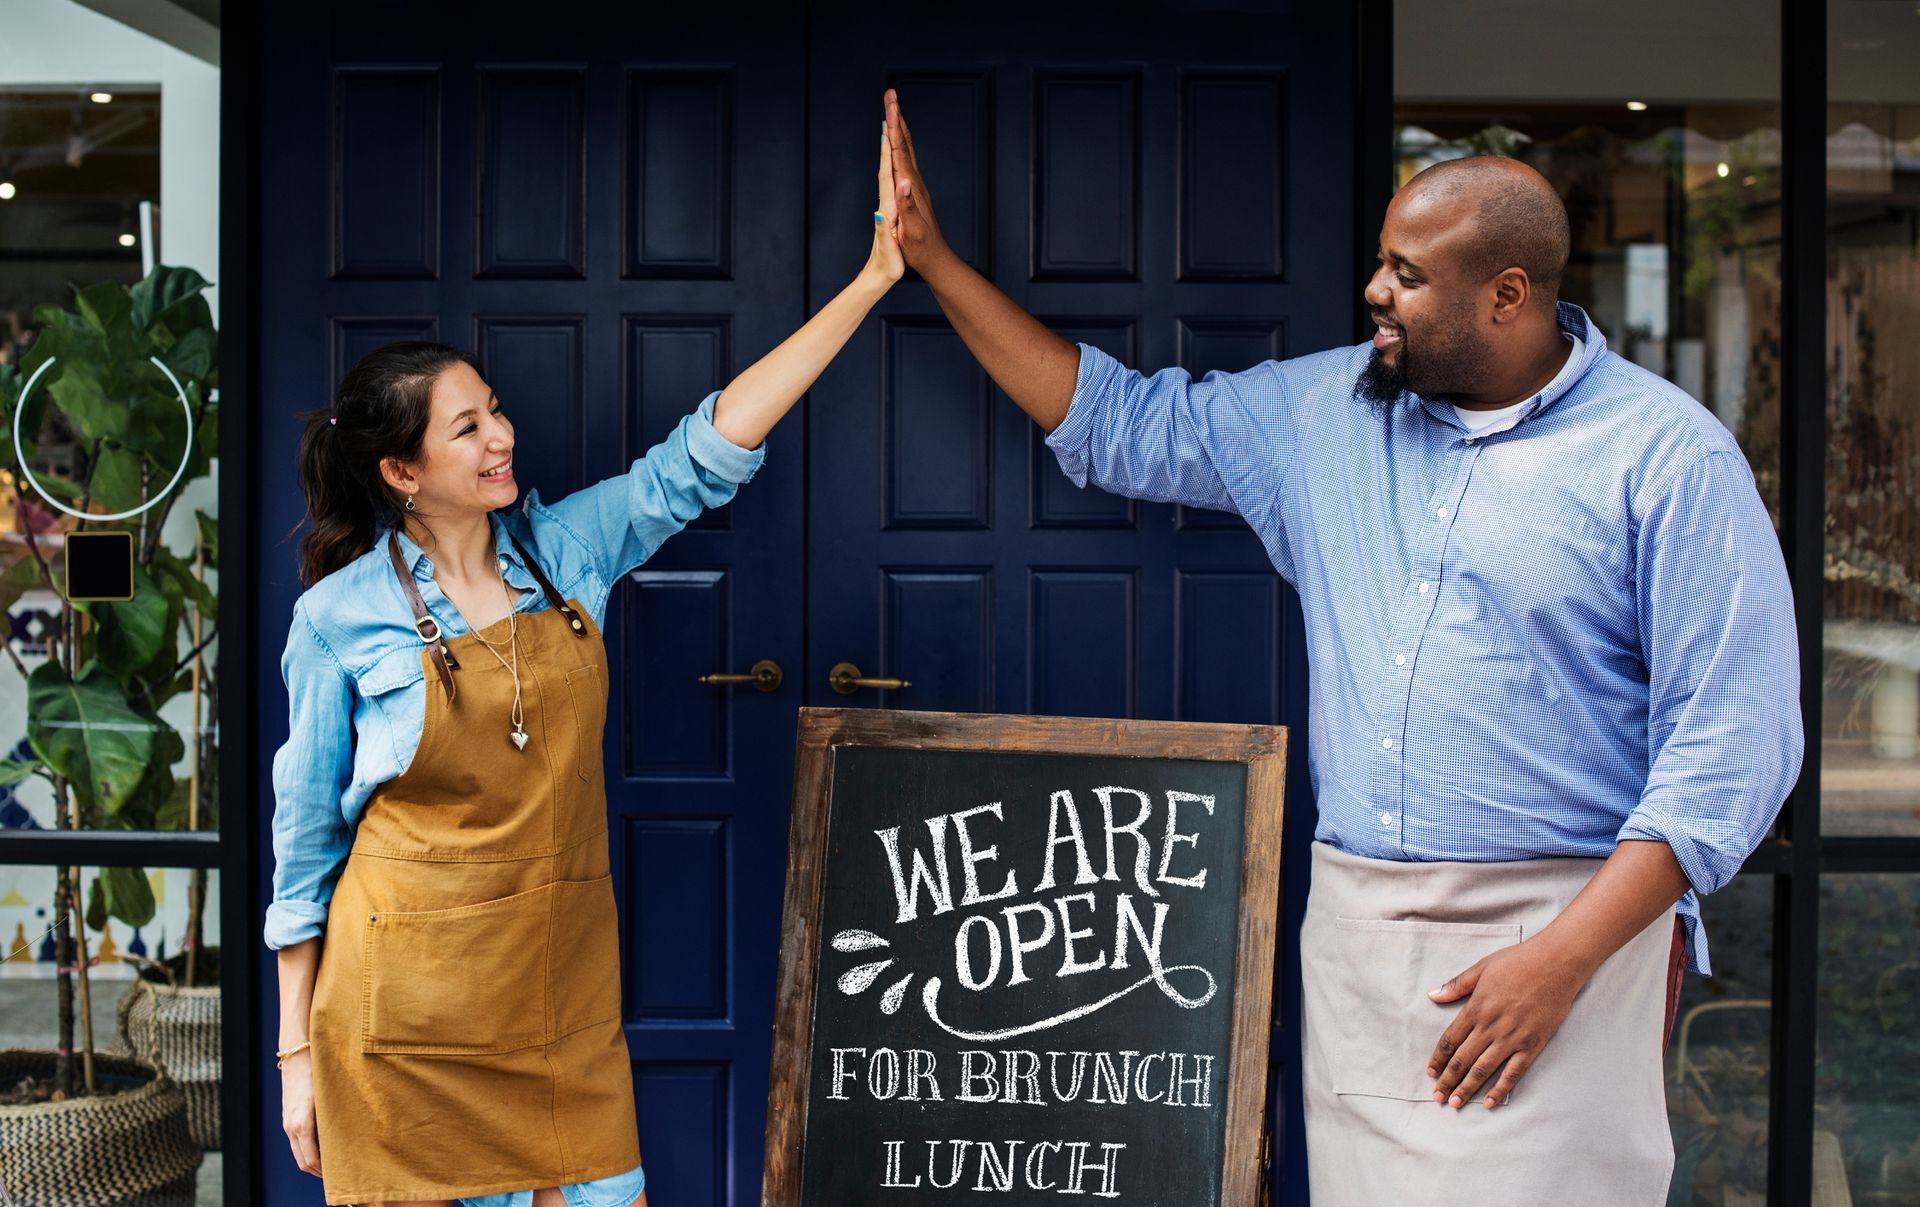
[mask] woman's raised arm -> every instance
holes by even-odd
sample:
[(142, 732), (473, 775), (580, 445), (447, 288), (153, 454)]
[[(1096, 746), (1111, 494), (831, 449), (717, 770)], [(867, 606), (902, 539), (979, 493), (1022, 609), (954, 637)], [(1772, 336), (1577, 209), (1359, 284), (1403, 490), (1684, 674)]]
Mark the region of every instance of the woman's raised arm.
[(891, 151), (883, 124), (879, 150), (877, 205), (871, 256), (854, 280), (799, 330), (735, 378), (717, 399), (712, 424), (725, 439), (742, 448), (756, 448), (844, 345), (874, 305), (905, 272), (898, 242), (898, 220), (895, 208)]

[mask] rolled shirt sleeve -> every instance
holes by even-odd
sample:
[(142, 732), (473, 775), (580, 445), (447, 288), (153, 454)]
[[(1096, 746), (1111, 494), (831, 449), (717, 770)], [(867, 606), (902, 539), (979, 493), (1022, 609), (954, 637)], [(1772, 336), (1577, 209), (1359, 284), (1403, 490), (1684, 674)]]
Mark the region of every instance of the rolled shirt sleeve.
[(1116, 494), (1240, 513), (1251, 520), (1272, 506), (1271, 492), (1248, 489), (1255, 478), (1268, 482), (1286, 475), (1295, 440), (1282, 382), (1271, 361), (1237, 374), (1212, 372), (1196, 383), (1184, 369), (1169, 368), (1147, 377), (1091, 345), (1081, 344), (1076, 386), (1066, 419), (1046, 438), (1067, 477), (1078, 486), (1092, 484)]
[(1792, 599), (1778, 540), (1743, 459), (1728, 449), (1704, 452), (1674, 475), (1640, 519), (1635, 553), (1642, 650), (1649, 677), (1648, 733), (1651, 771), (1642, 796), (1619, 833), (1619, 839), (1667, 842), (1697, 893), (1710, 893), (1728, 882), (1765, 835), (1801, 771), (1804, 738), (1799, 708), (1799, 660)]
[(333, 890), (352, 845), (352, 833), (342, 813), (341, 798), (352, 776), (352, 684), (344, 669), (311, 625), (303, 602), (297, 603), (281, 667), (289, 702), (289, 738), (274, 755), (272, 773), (275, 798), (271, 835), (276, 864), (272, 880), (273, 898), (265, 917), (265, 942), (275, 951), (323, 934)]
[(597, 561), (603, 582), (614, 582), (652, 556), (659, 546), (705, 510), (725, 505), (764, 462), (765, 446), (748, 451), (730, 442), (716, 430), (711, 419), (720, 390), (712, 392), (692, 414), (686, 415), (666, 438), (635, 460), (628, 472), (573, 493), (546, 506), (546, 511), (580, 537)]

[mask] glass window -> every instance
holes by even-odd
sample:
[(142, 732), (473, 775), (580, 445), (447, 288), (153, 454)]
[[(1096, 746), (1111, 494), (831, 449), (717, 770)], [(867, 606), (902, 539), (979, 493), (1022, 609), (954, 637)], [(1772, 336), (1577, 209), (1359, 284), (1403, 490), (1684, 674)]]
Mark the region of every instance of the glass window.
[[(86, 1022), (90, 1017), (95, 1091), (106, 1094), (152, 1082), (151, 1064), (162, 1064), (179, 1091), (137, 1109), (179, 1113), (185, 1121), (184, 1141), (176, 1150), (149, 1153), (148, 1173), (154, 1202), (219, 1203), (222, 1183), (220, 1138), (221, 1017), (218, 985), (220, 892), (218, 872), (171, 868), (78, 870), (79, 927), (72, 911), (59, 909), (56, 869), (0, 865), (0, 1105), (42, 1102), (57, 1085), (54, 1054), (63, 1042), (59, 937), (64, 923), (66, 943), (85, 948), (68, 947), (68, 968), (86, 962), (84, 1009), (80, 976), (68, 974), (72, 1060), (70, 1098), (86, 1093), (83, 1052), (90, 1045)], [(11, 1122), (0, 1116), (0, 1184), (15, 1201), (46, 1201), (32, 1171), (11, 1165), (8, 1155)]]
[(1675, 1167), (1669, 1202), (1677, 1207), (1747, 1207), (1765, 1202), (1769, 1122), (1771, 991), (1773, 951), (1773, 881), (1768, 875), (1742, 875), (1703, 902), (1716, 971), (1713, 978), (1687, 975), (1666, 1057), (1667, 1099), (1675, 1153)]
[(1839, 835), (1920, 835), (1920, 24), (1910, 7), (1857, 0), (1831, 0), (1827, 134), (1827, 412), (1828, 434), (1821, 789), (1823, 833)]
[[(1739, 439), (1777, 526), (1779, 522), (1779, 12), (1776, 0), (1720, 0), (1681, 6), (1636, 0), (1584, 10), (1453, 0), (1395, 6), (1395, 134), (1399, 184), (1441, 160), (1481, 153), (1508, 155), (1534, 167), (1556, 186), (1568, 208), (1573, 240), (1560, 296), (1587, 309), (1615, 352), (1671, 380), (1709, 408)], [(1710, 38), (1714, 55), (1697, 53)]]
[(1823, 1189), (1845, 1191), (1825, 1201), (1891, 1205), (1920, 1202), (1920, 875), (1828, 875), (1822, 884), (1814, 1151), (1816, 1199)]

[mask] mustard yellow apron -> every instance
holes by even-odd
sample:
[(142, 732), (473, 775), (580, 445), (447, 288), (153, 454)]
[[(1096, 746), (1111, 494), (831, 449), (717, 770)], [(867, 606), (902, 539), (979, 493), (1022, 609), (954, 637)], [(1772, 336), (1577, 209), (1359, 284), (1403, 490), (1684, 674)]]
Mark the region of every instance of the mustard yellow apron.
[[(622, 1028), (617, 917), (609, 870), (606, 809), (601, 763), (608, 679), (602, 634), (576, 603), (517, 615), (524, 723), (531, 740), (522, 751), (509, 741), (513, 676), (469, 633), (444, 642), (456, 671), (444, 692), (431, 645), (422, 651), (428, 698), (419, 749), (405, 773), (374, 790), (331, 904), (310, 1019), (317, 1128), (327, 1204), (464, 1197), (580, 1182), (625, 1172), (640, 1164), (629, 1054)], [(481, 632), (498, 646), (508, 641), (505, 618)], [(561, 599), (534, 567), (550, 600)]]

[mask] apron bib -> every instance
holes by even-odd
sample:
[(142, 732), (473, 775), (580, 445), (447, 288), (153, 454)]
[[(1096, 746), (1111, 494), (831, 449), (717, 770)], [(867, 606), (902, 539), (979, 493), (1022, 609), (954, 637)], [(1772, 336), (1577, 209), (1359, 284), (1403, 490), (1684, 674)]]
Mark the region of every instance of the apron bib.
[(1505, 1103), (1489, 1112), (1478, 1094), (1459, 1111), (1434, 1103), (1424, 1069), (1437, 1040), (1466, 1001), (1438, 1006), (1426, 994), (1490, 953), (1536, 935), (1570, 903), (1604, 861), (1566, 858), (1496, 863), (1382, 861), (1355, 856), (1316, 841), (1307, 914), (1301, 933), (1304, 1092), (1311, 1198), (1316, 1207), (1410, 1203), (1446, 1207), (1552, 1202), (1563, 1207), (1655, 1207), (1665, 1204), (1674, 1159), (1664, 1094), (1662, 1040), (1674, 914), (1671, 909), (1610, 957), (1577, 996), (1565, 1021)]
[[(626, 1172), (640, 1163), (629, 1053), (622, 1026), (617, 912), (610, 877), (601, 748), (608, 684), (604, 643), (589, 617), (571, 605), (516, 614), (526, 749), (510, 743), (513, 676), (469, 633), (421, 650), (428, 698), (419, 748), (406, 771), (374, 790), (331, 903), (310, 1018), (316, 1116), (326, 1203), (455, 1198), (575, 1183)], [(457, 689), (442, 690), (436, 653), (456, 669)], [(498, 646), (508, 639), (505, 617), (482, 632)], [(560, 598), (528, 556), (550, 600)]]

